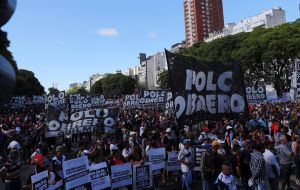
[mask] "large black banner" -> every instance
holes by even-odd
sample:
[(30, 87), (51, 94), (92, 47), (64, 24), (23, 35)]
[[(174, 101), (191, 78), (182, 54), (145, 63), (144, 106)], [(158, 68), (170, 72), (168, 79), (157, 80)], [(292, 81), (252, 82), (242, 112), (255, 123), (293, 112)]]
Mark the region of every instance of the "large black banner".
[(178, 121), (183, 121), (187, 119), (208, 120), (206, 119), (215, 120), (224, 116), (237, 117), (247, 113), (247, 103), (242, 71), (239, 62), (231, 62), (227, 63), (223, 62), (202, 62), (192, 58), (170, 53), (171, 52), (166, 51), (170, 83), (174, 99), (174, 106), (176, 110), (176, 116)]
[(119, 107), (113, 108), (93, 109), (84, 111), (80, 111), (69, 115), (58, 109), (49, 106), (47, 113), (46, 122), (47, 126), (45, 134), (46, 137), (51, 137), (62, 136), (66, 134), (74, 134), (92, 132), (97, 132), (95, 131), (110, 133), (114, 133), (115, 131), (116, 118), (117, 118), (119, 111)]

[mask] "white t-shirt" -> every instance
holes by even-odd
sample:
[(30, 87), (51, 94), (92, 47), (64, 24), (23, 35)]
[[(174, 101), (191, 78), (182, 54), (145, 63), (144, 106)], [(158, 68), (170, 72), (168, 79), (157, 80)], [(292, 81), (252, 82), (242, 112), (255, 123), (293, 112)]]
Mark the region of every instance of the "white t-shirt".
[[(178, 156), (178, 160), (180, 160), (184, 159), (184, 161), (188, 163), (192, 163), (192, 149), (190, 148), (188, 149), (184, 148), (179, 152)], [(189, 172), (190, 168), (190, 167), (185, 164), (181, 163), (181, 168), (182, 172)]]

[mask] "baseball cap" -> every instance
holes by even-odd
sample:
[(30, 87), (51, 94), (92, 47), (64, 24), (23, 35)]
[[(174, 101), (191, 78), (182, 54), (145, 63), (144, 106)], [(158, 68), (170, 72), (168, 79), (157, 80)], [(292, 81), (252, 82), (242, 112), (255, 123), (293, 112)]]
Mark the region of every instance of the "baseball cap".
[(191, 144), (191, 140), (189, 139), (184, 139), (183, 143), (184, 145)]

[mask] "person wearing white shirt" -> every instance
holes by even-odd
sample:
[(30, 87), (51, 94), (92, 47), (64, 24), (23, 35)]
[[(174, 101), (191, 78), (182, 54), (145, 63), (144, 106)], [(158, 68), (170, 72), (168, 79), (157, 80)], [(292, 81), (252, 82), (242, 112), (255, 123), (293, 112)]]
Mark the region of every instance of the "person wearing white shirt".
[(181, 169), (183, 174), (182, 177), (182, 188), (187, 190), (191, 190), (190, 185), (192, 182), (192, 174), (191, 170), (192, 162), (192, 155), (191, 140), (189, 139), (185, 139), (183, 142), (184, 147), (181, 150), (178, 155), (178, 160), (181, 164)]
[(265, 165), (266, 177), (268, 181), (269, 188), (267, 189), (278, 190), (279, 183), (278, 185), (278, 183), (280, 174), (280, 166), (277, 160), (275, 155), (271, 151), (273, 148), (273, 143), (271, 142), (269, 142), (265, 151), (263, 154), (264, 159), (265, 161)]

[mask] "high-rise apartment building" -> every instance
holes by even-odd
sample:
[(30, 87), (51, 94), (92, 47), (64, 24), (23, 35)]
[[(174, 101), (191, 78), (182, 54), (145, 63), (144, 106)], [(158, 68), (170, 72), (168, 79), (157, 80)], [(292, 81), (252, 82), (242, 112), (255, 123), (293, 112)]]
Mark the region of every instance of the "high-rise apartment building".
[(184, 8), (185, 24), (186, 42), (187, 48), (198, 42), (203, 41), (205, 37), (208, 37), (208, 34), (217, 31), (222, 30), (224, 26), (224, 22), (223, 9), (222, 0), (184, 0)]

